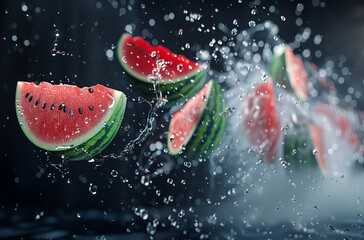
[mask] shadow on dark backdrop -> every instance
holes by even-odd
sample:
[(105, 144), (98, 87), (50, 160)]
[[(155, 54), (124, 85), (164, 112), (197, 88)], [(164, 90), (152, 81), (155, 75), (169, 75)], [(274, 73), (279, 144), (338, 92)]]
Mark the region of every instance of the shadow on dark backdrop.
[[(323, 34), (322, 43), (318, 46), (313, 43), (312, 37), (297, 52), (306, 48), (322, 51), (322, 58), (312, 57), (312, 61), (321, 67), (329, 58), (337, 62), (342, 54), (346, 56), (345, 65), (349, 67), (351, 75), (345, 77), (348, 81), (337, 87), (341, 95), (347, 95), (348, 83), (363, 92), (364, 28), (364, 4), (360, 1), (327, 1), (324, 8), (312, 6), (322, 1), (308, 1), (301, 16), (303, 23), (299, 28), (296, 24), (296, 1), (263, 2), (257, 6), (258, 12), (255, 16), (250, 14), (254, 1), (245, 1), (241, 4), (234, 0), (231, 4), (224, 1), (186, 1), (182, 3), (175, 1), (140, 1), (136, 0), (106, 1), (44, 1), (1, 1), (0, 23), (1, 31), (0, 97), (1, 101), (0, 112), (1, 145), (0, 156), (0, 206), (12, 209), (26, 207), (43, 210), (100, 208), (98, 209), (118, 211), (128, 209), (128, 203), (150, 205), (150, 195), (130, 189), (125, 183), (110, 183), (110, 170), (115, 169), (123, 176), (130, 178), (132, 185), (141, 184), (132, 180), (135, 169), (133, 163), (114, 160), (107, 161), (100, 167), (84, 162), (71, 163), (68, 167), (70, 173), (64, 176), (47, 162), (43, 152), (30, 143), (21, 131), (15, 116), (14, 97), (15, 87), (18, 80), (66, 83), (88, 86), (100, 83), (125, 92), (130, 100), (123, 126), (131, 126), (130, 136), (125, 137), (125, 131), (121, 130), (106, 152), (118, 152), (145, 122), (148, 105), (144, 103), (132, 102), (138, 97), (129, 89), (115, 52), (112, 62), (107, 59), (105, 52), (117, 44), (118, 39), (128, 26), (133, 29), (133, 35), (143, 35), (150, 41), (158, 42), (175, 52), (193, 58), (197, 49), (209, 49), (208, 44), (212, 38), (220, 39), (225, 34), (218, 29), (206, 33), (197, 31), (202, 23), (207, 29), (221, 22), (232, 28), (234, 18), (239, 22), (238, 31), (248, 28), (248, 22), (253, 19), (258, 23), (269, 19), (280, 26), (280, 37), (290, 43), (297, 33), (306, 27), (311, 27), (312, 35)], [(51, 55), (56, 28), (60, 33), (58, 49), (74, 56)], [(186, 21), (184, 10), (202, 15), (201, 20), (193, 22)], [(88, 192), (90, 182), (99, 185), (98, 194), (93, 195)], [(216, 70), (222, 70), (218, 60), (210, 64)], [(363, 96), (358, 101), (358, 108), (364, 109)], [(278, 11), (269, 14), (268, 9), (272, 4)], [(190, 43), (191, 49), (185, 50), (181, 49), (186, 43)], [(172, 19), (165, 21), (165, 16), (171, 13)], [(27, 12), (22, 9), (23, 3), (27, 5)], [(183, 35), (177, 35), (179, 29), (183, 29)], [(154, 19), (156, 25), (150, 24), (150, 19)], [(281, 15), (286, 17), (286, 21), (281, 21)], [(25, 40), (29, 40), (29, 46), (24, 45)]]

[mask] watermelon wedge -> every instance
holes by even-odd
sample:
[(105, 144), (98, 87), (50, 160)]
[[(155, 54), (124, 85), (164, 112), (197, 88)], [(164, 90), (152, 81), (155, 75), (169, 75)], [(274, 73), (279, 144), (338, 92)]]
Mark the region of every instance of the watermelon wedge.
[(351, 148), (353, 152), (359, 152), (361, 143), (360, 138), (358, 132), (359, 132), (360, 120), (356, 113), (352, 111), (342, 109), (326, 104), (319, 103), (315, 107), (313, 112), (319, 124), (331, 124), (333, 127), (333, 131), (335, 131), (335, 135), (345, 142)]
[(73, 160), (81, 160), (91, 158), (102, 151), (112, 140), (115, 136), (122, 122), (126, 104), (126, 97), (122, 92), (99, 85), (81, 88), (70, 85), (54, 85), (44, 82), (38, 84), (19, 81), (17, 85), (16, 94), (16, 109), (18, 120), (23, 131), (30, 141), (40, 148), (50, 151), (55, 154)]
[(298, 123), (293, 123), (290, 127), (286, 132), (284, 139), (283, 156), (285, 160), (289, 165), (288, 169), (298, 171), (304, 169), (319, 169), (323, 175), (326, 175), (326, 160), (324, 152), (324, 146), (322, 134), (322, 129), (317, 126), (312, 124)]
[(274, 54), (270, 69), (272, 78), (279, 83), (283, 85), (290, 91), (295, 93), (300, 100), (305, 101), (308, 95), (307, 85), (308, 79), (308, 75), (303, 62), (301, 59), (295, 56), (293, 50), (287, 45), (278, 46), (278, 50)]
[(175, 54), (166, 48), (161, 46), (152, 46), (141, 37), (133, 37), (127, 34), (123, 34), (119, 41), (117, 51), (119, 60), (124, 70), (130, 75), (129, 79), (134, 89), (145, 99), (150, 100), (156, 96), (153, 85), (153, 81), (157, 81), (163, 97), (168, 100), (167, 106), (171, 106), (180, 103), (193, 96), (196, 92), (202, 88), (205, 79), (206, 71), (202, 69), (202, 66), (189, 60), (184, 56)]
[(244, 99), (242, 107), (242, 116), (243, 130), (252, 147), (259, 151), (262, 150), (265, 152), (265, 157), (268, 163), (273, 163), (276, 156), (276, 151), (280, 136), (280, 122), (277, 111), (274, 90), (272, 81), (268, 78), (267, 82), (261, 83), (249, 92), (246, 98)]
[(192, 159), (204, 158), (208, 157), (213, 150), (217, 147), (223, 135), (226, 124), (226, 118), (220, 115), (226, 107), (225, 100), (220, 85), (211, 79), (195, 96), (187, 101), (181, 110), (174, 113), (169, 126), (168, 139), (168, 148), (171, 155), (183, 154), (185, 158)]

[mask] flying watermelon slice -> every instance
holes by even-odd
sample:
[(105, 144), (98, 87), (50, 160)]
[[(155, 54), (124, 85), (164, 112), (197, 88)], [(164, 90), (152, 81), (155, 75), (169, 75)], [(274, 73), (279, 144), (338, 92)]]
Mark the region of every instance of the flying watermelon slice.
[(124, 33), (119, 41), (117, 50), (119, 61), (126, 72), (131, 76), (130, 80), (133, 87), (143, 98), (150, 100), (156, 96), (154, 89), (153, 82), (157, 81), (159, 85), (159, 89), (164, 97), (168, 100), (166, 106), (171, 106), (180, 103), (193, 96), (197, 91), (201, 89), (204, 83), (206, 73), (202, 66), (189, 60), (184, 56), (175, 54), (163, 46), (152, 46), (141, 37), (133, 37)]
[(252, 147), (259, 151), (262, 150), (265, 152), (266, 159), (268, 163), (273, 163), (276, 156), (276, 151), (280, 136), (280, 122), (277, 111), (274, 91), (273, 82), (269, 78), (267, 81), (258, 85), (248, 93), (247, 97), (244, 99), (242, 107), (243, 130), (249, 141)]
[(299, 171), (303, 169), (320, 169), (322, 174), (326, 176), (326, 160), (324, 152), (324, 146), (322, 134), (322, 129), (317, 126), (312, 124), (298, 123), (293, 123), (290, 127), (286, 132), (284, 138), (283, 156), (285, 160), (289, 165), (289, 169)]
[(271, 73), (273, 79), (286, 87), (290, 91), (294, 92), (300, 100), (304, 101), (307, 99), (308, 93), (307, 89), (308, 75), (303, 62), (301, 59), (295, 56), (293, 50), (287, 45), (278, 46), (278, 50), (274, 54), (270, 69)]
[(223, 135), (226, 124), (226, 118), (220, 115), (226, 107), (226, 106), (223, 94), (219, 84), (211, 79), (195, 96), (187, 101), (181, 110), (173, 114), (169, 127), (168, 138), (168, 148), (171, 155), (176, 155), (181, 153), (188, 159), (206, 158), (218, 145)]
[(356, 113), (352, 111), (342, 109), (326, 104), (319, 103), (315, 106), (314, 110), (314, 114), (318, 122), (322, 124), (330, 124), (334, 127), (335, 135), (345, 142), (352, 149), (353, 153), (360, 151), (360, 138), (358, 132), (359, 132), (360, 120)]
[(40, 148), (50, 151), (57, 155), (66, 157), (72, 160), (81, 160), (91, 158), (102, 151), (112, 140), (115, 136), (122, 122), (126, 104), (126, 97), (122, 92), (99, 85), (81, 88), (70, 85), (54, 85), (44, 82), (38, 84), (19, 81), (17, 85), (16, 94), (16, 109), (18, 120), (23, 131), (30, 141)]

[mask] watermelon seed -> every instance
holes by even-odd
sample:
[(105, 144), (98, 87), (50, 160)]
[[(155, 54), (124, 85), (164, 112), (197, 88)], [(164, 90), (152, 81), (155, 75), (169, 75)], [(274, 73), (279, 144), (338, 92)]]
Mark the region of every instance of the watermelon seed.
[(64, 105), (63, 109), (66, 114), (67, 111), (67, 107), (65, 106)]
[(82, 108), (78, 108), (80, 109), (78, 110), (81, 115), (83, 112)]
[(55, 106), (54, 102), (51, 106), (51, 110), (54, 110)]
[(58, 109), (58, 110), (62, 110), (63, 106), (64, 108), (64, 103), (62, 103), (62, 105), (61, 103)]
[(46, 106), (46, 103), (44, 103), (42, 107), (44, 110)]
[(71, 108), (69, 112), (70, 116), (73, 116), (73, 110)]
[(38, 105), (38, 104), (40, 100), (39, 99), (35, 102), (35, 106)]
[(31, 102), (33, 98), (32, 95), (29, 99), (29, 102)]
[(26, 93), (25, 98), (28, 98), (29, 94), (29, 93), (30, 92)]
[(94, 110), (93, 106), (90, 105), (89, 108), (92, 112)]
[(87, 90), (91, 93), (93, 93), (95, 91), (91, 88), (90, 88)]

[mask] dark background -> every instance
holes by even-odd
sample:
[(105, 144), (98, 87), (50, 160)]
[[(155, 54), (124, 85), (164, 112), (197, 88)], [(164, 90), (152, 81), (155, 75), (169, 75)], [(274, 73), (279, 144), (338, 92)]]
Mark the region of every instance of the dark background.
[[(300, 1), (234, 1), (150, 1), (128, 0), (114, 1), (67, 0), (11, 1), (0, 1), (0, 103), (0, 208), (15, 212), (20, 208), (30, 208), (36, 212), (40, 210), (47, 212), (62, 209), (79, 210), (93, 208), (118, 212), (129, 208), (128, 202), (149, 205), (154, 196), (155, 189), (128, 189), (127, 184), (117, 181), (110, 183), (110, 170), (115, 169), (120, 175), (133, 180), (135, 165), (129, 161), (107, 160), (101, 167), (85, 162), (68, 163), (69, 174), (65, 174), (51, 166), (44, 153), (30, 142), (21, 131), (15, 115), (14, 96), (17, 80), (59, 82), (88, 86), (100, 83), (125, 92), (129, 99), (128, 107), (123, 126), (130, 126), (132, 130), (128, 131), (121, 130), (106, 152), (118, 152), (144, 123), (149, 105), (132, 101), (138, 97), (129, 89), (114, 49), (114, 59), (110, 62), (105, 55), (106, 51), (116, 45), (119, 38), (129, 23), (134, 26), (133, 32), (134, 36), (145, 34), (148, 41), (156, 40), (176, 53), (185, 55), (190, 58), (194, 58), (196, 49), (209, 49), (208, 44), (212, 38), (219, 39), (226, 34), (217, 29), (218, 23), (222, 22), (230, 28), (234, 27), (233, 20), (237, 19), (239, 23), (238, 30), (247, 29), (250, 19), (259, 23), (269, 19), (280, 27), (280, 37), (287, 42), (292, 42), (296, 34), (306, 27), (311, 28), (311, 37), (296, 53), (306, 48), (311, 49), (311, 54), (320, 49), (323, 56), (318, 58), (313, 55), (311, 60), (322, 68), (329, 59), (336, 64), (334, 70), (347, 80), (342, 84), (336, 84), (341, 97), (347, 95), (349, 84), (363, 93), (364, 27), (364, 3), (360, 1), (302, 1), (304, 9), (300, 17), (303, 21), (302, 26), (296, 26), (296, 6)], [(60, 33), (58, 49), (72, 55), (51, 55), (56, 28)], [(202, 14), (200, 21), (191, 22), (184, 19), (190, 12)], [(92, 195), (88, 190), (90, 182), (98, 186), (98, 194)], [(313, 43), (313, 37), (318, 34), (323, 35), (323, 40), (318, 46)], [(344, 65), (350, 69), (350, 75), (343, 76), (341, 69)], [(363, 97), (359, 97), (357, 109), (364, 110)], [(206, 33), (197, 31), (201, 24), (212, 31)], [(173, 20), (165, 21), (163, 17), (171, 12), (175, 15)], [(216, 71), (222, 69), (218, 61), (210, 63)], [(274, 5), (277, 11), (271, 14), (267, 8)], [(191, 49), (181, 50), (186, 43), (190, 43)], [(149, 21), (152, 17), (155, 21), (155, 26), (150, 26)], [(255, 5), (258, 14), (250, 15)], [(29, 40), (30, 46), (24, 46), (24, 40)], [(28, 8), (26, 12), (21, 9), (24, 3)], [(179, 29), (183, 29), (183, 35), (177, 35)], [(281, 15), (285, 16), (286, 21), (281, 21)], [(211, 30), (211, 26), (216, 26), (216, 30)], [(131, 182), (137, 186), (139, 181)], [(337, 65), (344, 59), (343, 65)], [(14, 34), (18, 40), (13, 41)]]

